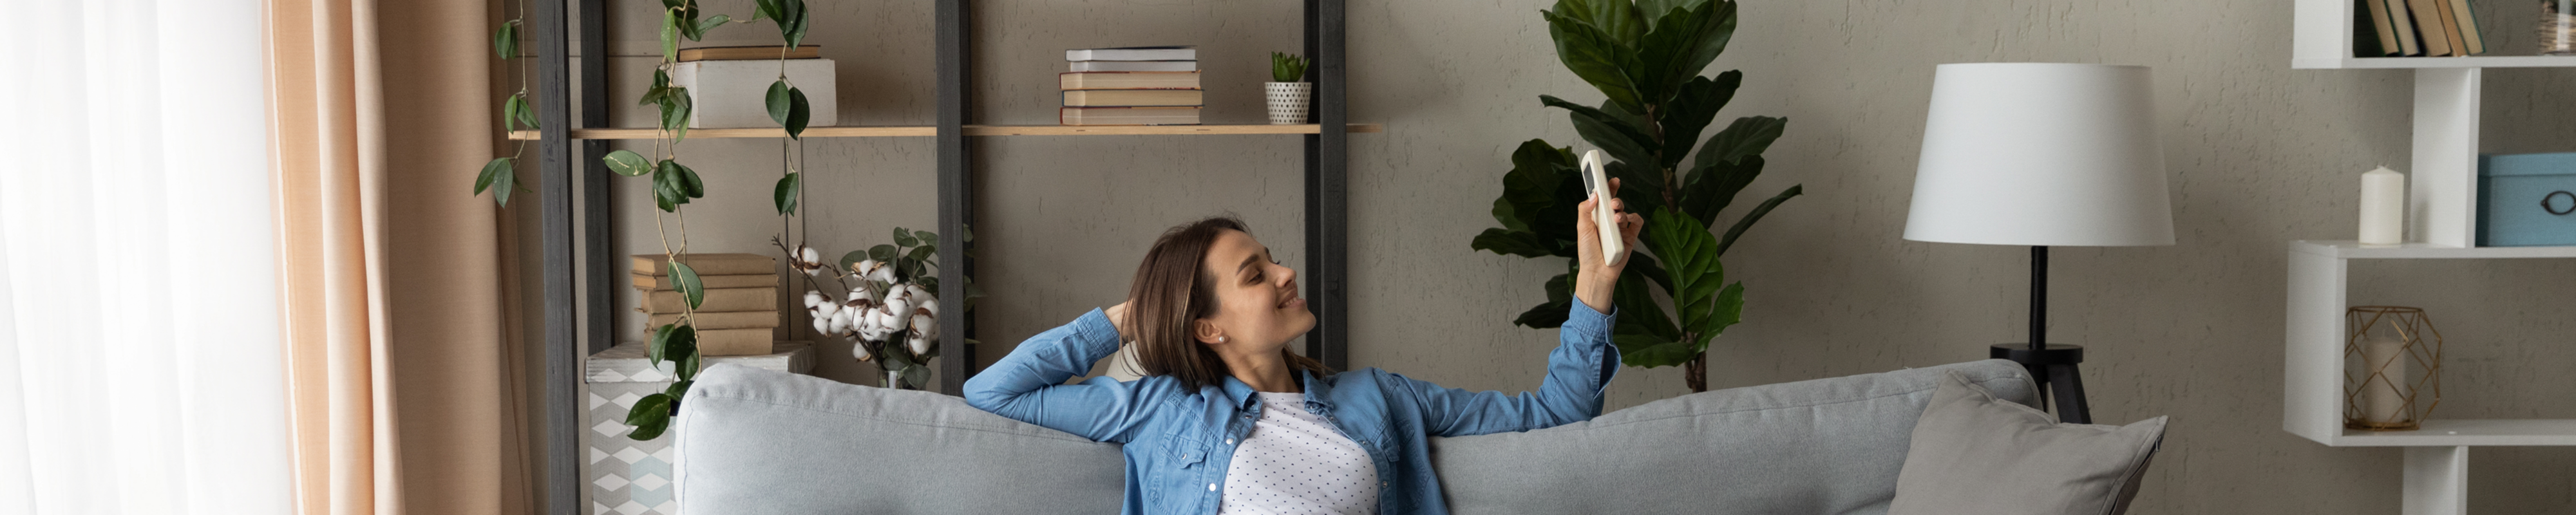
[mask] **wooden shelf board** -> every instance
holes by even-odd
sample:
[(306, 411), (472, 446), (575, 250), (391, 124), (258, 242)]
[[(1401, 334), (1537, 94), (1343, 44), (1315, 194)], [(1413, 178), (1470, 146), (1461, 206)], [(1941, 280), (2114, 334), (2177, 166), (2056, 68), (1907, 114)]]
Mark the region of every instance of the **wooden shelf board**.
[[(926, 126), (836, 126), (832, 127), (810, 127), (802, 134), (806, 137), (927, 137), (936, 135), (936, 127)], [(660, 136), (655, 128), (591, 128), (572, 130), (571, 139), (591, 140), (655, 139)], [(784, 138), (784, 129), (772, 128), (704, 128), (688, 130), (688, 139), (713, 138)], [(540, 138), (536, 131), (523, 130), (510, 132), (511, 140), (534, 140)]]
[(2411, 431), (2386, 431), (2380, 432), (2346, 429), (2326, 445), (2338, 447), (2524, 446), (2576, 446), (2576, 419), (2436, 419), (2422, 422), (2422, 429)]
[(2455, 247), (2423, 243), (2408, 243), (2394, 246), (2364, 245), (2349, 240), (2335, 241), (2302, 240), (2290, 242), (2291, 251), (2328, 256), (2343, 259), (2499, 259), (2522, 258), (2576, 258), (2576, 246), (2490, 247)]
[[(1208, 125), (1118, 126), (1008, 125), (968, 125), (965, 132), (971, 136), (1131, 135), (1242, 135), (1265, 134), (1317, 134), (1321, 126), (1314, 124), (1297, 125)], [(867, 137), (928, 137), (937, 135), (937, 128), (929, 126), (841, 126), (808, 128), (802, 135), (811, 138)], [(601, 129), (573, 129), (572, 139), (599, 140), (653, 139), (661, 136), (654, 128), (605, 128)], [(783, 129), (769, 128), (690, 129), (687, 138), (780, 138), (785, 136)], [(1382, 124), (1349, 124), (1346, 130), (1351, 133), (1377, 133), (1385, 131)], [(540, 137), (536, 131), (523, 130), (509, 133), (512, 140), (534, 140)]]
[(2576, 67), (2576, 56), (2467, 56), (2463, 57), (2390, 57), (2356, 58), (2352, 57), (2315, 59), (2309, 58), (2297, 58), (2293, 60), (2293, 68), (2302, 69), (2410, 69), (2433, 68), (2521, 68)]
[[(1240, 135), (1263, 134), (1318, 134), (1321, 126), (1315, 124), (1294, 125), (1174, 125), (1152, 126), (1076, 126), (1054, 125), (968, 125), (965, 132), (971, 136), (1051, 136), (1074, 135)], [(1381, 124), (1355, 124), (1347, 124), (1348, 133), (1373, 133), (1384, 132)]]

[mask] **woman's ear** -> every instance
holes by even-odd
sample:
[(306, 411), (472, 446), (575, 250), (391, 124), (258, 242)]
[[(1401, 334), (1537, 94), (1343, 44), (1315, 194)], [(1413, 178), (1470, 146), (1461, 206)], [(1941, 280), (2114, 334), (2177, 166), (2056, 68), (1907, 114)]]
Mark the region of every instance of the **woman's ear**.
[(1192, 322), (1192, 331), (1194, 339), (1204, 344), (1215, 345), (1227, 343), (1228, 339), (1223, 335), (1223, 331), (1212, 322), (1205, 319), (1199, 319)]

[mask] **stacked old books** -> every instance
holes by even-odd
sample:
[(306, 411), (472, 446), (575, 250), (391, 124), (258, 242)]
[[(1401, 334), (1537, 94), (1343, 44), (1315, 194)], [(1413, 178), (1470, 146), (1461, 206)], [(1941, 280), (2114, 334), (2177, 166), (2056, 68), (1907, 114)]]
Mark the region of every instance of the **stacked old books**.
[[(781, 280), (772, 257), (754, 254), (684, 254), (678, 258), (698, 275), (705, 294), (693, 314), (692, 324), (702, 356), (758, 355), (772, 353), (773, 330), (782, 324), (777, 299)], [(649, 315), (645, 336), (649, 337), (656, 328), (677, 322), (687, 310), (685, 299), (675, 288), (665, 254), (632, 255), (632, 281), (644, 298), (641, 310)]]
[(1198, 125), (1203, 103), (1200, 76), (1194, 47), (1172, 47), (1137, 47), (1069, 50), (1065, 54), (1071, 70), (1059, 76), (1062, 93), (1060, 120), (1063, 125)]

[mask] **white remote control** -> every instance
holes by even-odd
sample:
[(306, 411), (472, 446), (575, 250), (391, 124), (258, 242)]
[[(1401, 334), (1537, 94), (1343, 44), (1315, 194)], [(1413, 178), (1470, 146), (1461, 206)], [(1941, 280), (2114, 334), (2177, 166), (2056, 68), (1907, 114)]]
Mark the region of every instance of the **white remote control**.
[(1607, 261), (1619, 260), (1623, 248), (1622, 233), (1617, 224), (1618, 218), (1610, 205), (1611, 191), (1603, 161), (1603, 153), (1596, 149), (1587, 151), (1581, 158), (1579, 167), (1585, 189), (1588, 197), (1598, 199), (1591, 215), (1596, 226), (1596, 236), (1600, 242), (1603, 259)]

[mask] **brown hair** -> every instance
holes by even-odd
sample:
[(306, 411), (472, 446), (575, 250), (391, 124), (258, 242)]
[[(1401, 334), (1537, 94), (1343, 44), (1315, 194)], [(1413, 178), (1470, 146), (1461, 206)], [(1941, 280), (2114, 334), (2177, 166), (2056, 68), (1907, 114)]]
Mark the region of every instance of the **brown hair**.
[[(1125, 314), (1136, 339), (1135, 356), (1145, 375), (1170, 375), (1192, 390), (1222, 382), (1232, 372), (1215, 351), (1198, 342), (1192, 332), (1193, 321), (1213, 315), (1217, 308), (1213, 287), (1217, 280), (1201, 266), (1212, 244), (1227, 230), (1249, 233), (1242, 221), (1231, 216), (1215, 216), (1171, 228), (1157, 239), (1139, 266), (1129, 294), (1131, 304)], [(1331, 374), (1319, 361), (1280, 350), (1291, 370), (1305, 370), (1320, 376)]]

